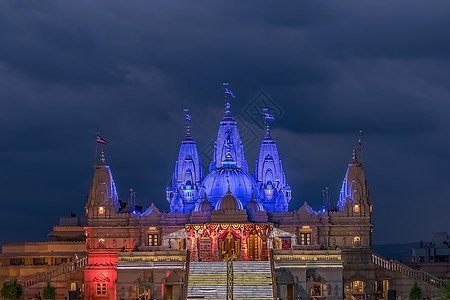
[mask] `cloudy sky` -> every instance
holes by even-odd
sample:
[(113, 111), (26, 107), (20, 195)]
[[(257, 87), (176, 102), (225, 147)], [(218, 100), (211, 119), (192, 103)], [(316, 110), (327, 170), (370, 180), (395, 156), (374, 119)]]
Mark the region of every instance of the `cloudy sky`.
[(271, 135), (276, 139), (293, 196), (290, 206), (295, 210), (306, 201), (317, 211), (322, 207), (321, 188), (329, 185), (333, 203), (337, 202), (341, 183), (360, 129), (364, 130), (363, 161), (374, 207), (374, 244), (429, 240), (434, 231), (450, 231), (449, 205), (450, 159), (450, 38), (450, 2), (444, 1), (238, 1), (37, 1), (0, 1), (0, 227), (0, 242), (42, 241), (61, 216), (83, 212), (93, 173), (96, 131), (100, 131), (107, 141), (106, 158), (111, 167), (121, 198), (127, 199), (129, 187), (137, 191), (137, 203), (146, 207), (153, 202), (163, 210), (168, 208), (165, 193), (183, 136), (183, 108), (190, 107), (192, 116), (192, 133), (201, 152), (206, 153), (216, 134), (223, 111), (222, 82), (228, 81), (237, 97), (231, 107), (238, 118), (245, 145), (247, 160), (252, 170), (263, 132), (249, 111), (257, 106), (263, 95), (278, 110)]

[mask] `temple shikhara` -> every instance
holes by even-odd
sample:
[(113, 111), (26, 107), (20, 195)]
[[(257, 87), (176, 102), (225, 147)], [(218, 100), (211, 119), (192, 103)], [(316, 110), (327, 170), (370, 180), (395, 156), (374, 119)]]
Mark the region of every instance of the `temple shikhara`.
[[(194, 139), (190, 126), (191, 113), (185, 109), (186, 122), (185, 137), (181, 144), (171, 182), (165, 193), (170, 206), (170, 212), (163, 212), (151, 202), (160, 203), (160, 199), (148, 202), (148, 208), (140, 209), (134, 205), (133, 196), (127, 203), (120, 201), (113, 177), (114, 162), (109, 162), (103, 153), (94, 168), (93, 180), (85, 208), (85, 217), (74, 216), (63, 218), (50, 234), (54, 241), (43, 243), (4, 244), (0, 260), (0, 282), (16, 278), (24, 287), (24, 299), (33, 299), (48, 281), (57, 288), (57, 299), (135, 300), (140, 299), (388, 299), (389, 291), (395, 290), (398, 299), (406, 299), (414, 282), (418, 283), (426, 296), (440, 295), (443, 282), (438, 278), (382, 257), (372, 252), (372, 203), (361, 163), (358, 159), (356, 151), (349, 151), (349, 162), (342, 161), (342, 172), (346, 170), (338, 200), (334, 205), (329, 194), (324, 192), (324, 206), (315, 210), (305, 202), (297, 211), (289, 211), (289, 202), (296, 197), (288, 184), (289, 174), (285, 174), (277, 145), (267, 122), (254, 170), (250, 173), (236, 121), (232, 113), (229, 101), (226, 101), (225, 111), (220, 121), (212, 159), (206, 175)], [(266, 120), (272, 117), (266, 110)]]

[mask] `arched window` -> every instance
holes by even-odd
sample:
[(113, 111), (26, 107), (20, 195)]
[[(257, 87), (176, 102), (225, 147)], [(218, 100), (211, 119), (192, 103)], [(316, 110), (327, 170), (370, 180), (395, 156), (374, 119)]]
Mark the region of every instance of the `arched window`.
[(359, 236), (355, 236), (353, 239), (353, 246), (356, 247), (361, 247), (361, 238)]
[(102, 238), (101, 237), (98, 241), (98, 248), (104, 248), (106, 247), (105, 242), (106, 241)]
[(355, 204), (354, 207), (354, 212), (359, 213), (360, 212), (360, 208), (359, 204)]
[(98, 214), (100, 215), (104, 214), (104, 207), (100, 206), (98, 209)]

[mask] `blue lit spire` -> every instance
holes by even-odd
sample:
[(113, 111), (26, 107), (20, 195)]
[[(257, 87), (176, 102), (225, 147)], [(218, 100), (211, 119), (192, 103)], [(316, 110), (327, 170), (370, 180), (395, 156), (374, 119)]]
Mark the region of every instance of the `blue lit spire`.
[(236, 163), (236, 167), (241, 168), (243, 171), (248, 172), (248, 166), (244, 154), (243, 144), (240, 138), (238, 127), (231, 113), (230, 97), (235, 98), (234, 94), (228, 89), (228, 84), (224, 84), (225, 92), (225, 114), (220, 124), (216, 141), (214, 147), (214, 155), (209, 168), (210, 172), (211, 172), (221, 167), (226, 158), (228, 151)]
[(202, 197), (200, 191), (204, 177), (200, 159), (195, 141), (192, 138), (190, 128), (190, 124), (191, 116), (188, 109), (185, 109), (185, 138), (181, 143), (178, 159), (176, 162), (171, 185), (167, 188), (166, 197), (170, 205), (170, 211), (180, 213), (187, 212), (194, 209), (196, 201)]
[(284, 171), (283, 172), (282, 164), (275, 141), (272, 138), (270, 134), (270, 129), (268, 121), (274, 120), (273, 116), (269, 114), (267, 109), (264, 109), (266, 131), (264, 139), (262, 141), (253, 176), (256, 181), (262, 203), (266, 209), (278, 211), (288, 211), (288, 204), (291, 198), (291, 191), (290, 187), (287, 183)]

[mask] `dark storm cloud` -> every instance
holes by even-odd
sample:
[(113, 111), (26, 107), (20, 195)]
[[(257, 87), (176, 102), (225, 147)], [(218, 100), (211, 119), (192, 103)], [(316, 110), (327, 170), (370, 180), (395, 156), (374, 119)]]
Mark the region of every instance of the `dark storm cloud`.
[[(54, 1), (2, 1), (0, 5), (0, 184), (2, 204), (0, 225), (18, 228), (0, 235), (0, 241), (41, 240), (60, 215), (67, 215), (71, 210), (82, 214), (91, 179), (94, 150), (94, 133), (99, 130), (108, 139), (107, 156), (122, 199), (126, 199), (129, 188), (136, 188), (139, 203), (146, 207), (153, 202), (166, 210), (165, 188), (170, 179), (183, 131), (182, 107), (190, 107), (193, 115), (192, 130), (201, 151), (214, 139), (223, 108), (221, 82), (230, 81), (238, 97), (232, 111), (257, 134), (263, 135), (242, 110), (260, 90), (265, 90), (286, 113), (273, 124), (273, 130), (294, 196), (291, 206), (296, 209), (306, 200), (316, 209), (321, 207), (320, 188), (329, 184), (335, 203), (359, 128), (365, 130), (364, 163), (374, 202), (375, 242), (404, 241), (428, 238), (432, 231), (448, 230), (449, 224), (444, 211), (449, 180), (448, 169), (450, 92), (448, 83), (450, 43), (448, 38), (450, 3), (446, 1), (390, 1), (362, 2), (296, 1), (243, 3), (236, 1), (219, 2), (83, 1), (70, 2)], [(246, 146), (248, 163), (253, 167), (258, 148), (258, 142)], [(24, 231), (20, 226), (25, 223), (37, 225)], [(412, 221), (419, 215), (422, 221), (420, 226)]]

